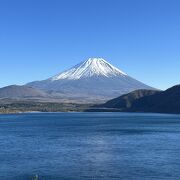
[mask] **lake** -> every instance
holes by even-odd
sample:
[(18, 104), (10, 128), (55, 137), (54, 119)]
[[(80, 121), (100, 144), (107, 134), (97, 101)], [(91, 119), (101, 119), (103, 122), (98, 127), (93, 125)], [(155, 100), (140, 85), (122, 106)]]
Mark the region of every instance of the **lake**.
[(150, 114), (126, 113), (37, 113), (31, 114), (5, 115), (0, 115), (0, 179), (7, 180), (30, 180), (37, 175), (40, 177), (37, 179), (52, 180), (81, 180), (85, 179), (89, 180), (93, 179), (102, 180), (116, 179), (125, 180), (148, 180), (152, 179), (157, 180), (172, 180), (180, 180), (180, 115)]

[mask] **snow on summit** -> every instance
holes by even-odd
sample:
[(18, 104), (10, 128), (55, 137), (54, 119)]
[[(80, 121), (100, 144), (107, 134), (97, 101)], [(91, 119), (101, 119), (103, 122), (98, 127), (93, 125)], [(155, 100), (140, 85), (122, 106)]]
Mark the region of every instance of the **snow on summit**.
[(51, 81), (54, 81), (64, 79), (69, 79), (74, 80), (78, 79), (91, 77), (94, 76), (102, 76), (109, 77), (120, 76), (124, 76), (128, 75), (112, 65), (102, 58), (89, 58), (89, 59), (79, 64), (78, 64), (70, 69), (63, 72), (51, 78)]

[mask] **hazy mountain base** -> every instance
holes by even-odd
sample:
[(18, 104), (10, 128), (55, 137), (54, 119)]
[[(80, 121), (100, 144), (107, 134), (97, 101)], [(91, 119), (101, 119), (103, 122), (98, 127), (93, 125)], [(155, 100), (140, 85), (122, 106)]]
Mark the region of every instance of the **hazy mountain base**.
[(132, 78), (127, 76), (125, 77), (108, 77), (110, 78), (104, 77), (95, 76), (93, 77), (88, 78), (84, 78), (77, 80), (65, 80), (53, 81), (47, 80), (45, 81), (33, 82), (26, 85), (28, 86), (48, 92), (52, 97), (62, 98), (70, 100), (79, 101), (83, 101), (81, 100), (86, 99), (90, 102), (105, 100), (106, 101), (111, 99), (138, 89), (154, 89)]
[(74, 103), (81, 104), (91, 103), (96, 104), (105, 102), (109, 99), (100, 95), (93, 96), (89, 94), (78, 93), (72, 90), (71, 92), (66, 92), (66, 94), (62, 93), (64, 92), (48, 91), (48, 92), (35, 88), (24, 86), (12, 85), (2, 88), (0, 88), (0, 102), (7, 103), (7, 102), (16, 101), (23, 101), (42, 102), (61, 103)]

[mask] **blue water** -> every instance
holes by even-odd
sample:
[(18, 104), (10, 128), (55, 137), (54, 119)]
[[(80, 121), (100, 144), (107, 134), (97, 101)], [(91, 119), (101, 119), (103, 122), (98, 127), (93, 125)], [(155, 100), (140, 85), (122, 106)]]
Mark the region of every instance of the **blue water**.
[(180, 116), (176, 115), (146, 114), (110, 113), (40, 113), (38, 114), (2, 115), (0, 115), (0, 180), (28, 180), (33, 178), (33, 176), (38, 175), (39, 179), (50, 180), (70, 180), (92, 179), (103, 180), (115, 179), (126, 180), (148, 180), (152, 179), (157, 180), (165, 179), (170, 180), (180, 180)]

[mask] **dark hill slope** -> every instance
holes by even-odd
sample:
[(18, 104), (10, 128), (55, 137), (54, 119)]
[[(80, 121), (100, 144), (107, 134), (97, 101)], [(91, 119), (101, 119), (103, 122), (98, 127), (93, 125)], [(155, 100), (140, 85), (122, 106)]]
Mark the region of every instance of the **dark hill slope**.
[(177, 85), (164, 91), (144, 90), (138, 90), (111, 100), (104, 104), (99, 106), (100, 108), (115, 109), (119, 111), (136, 112), (146, 112), (165, 113), (180, 113), (180, 85)]
[(113, 99), (102, 105), (103, 107), (108, 108), (125, 109), (130, 108), (135, 101), (143, 97), (149, 96), (152, 95), (157, 94), (161, 91), (153, 90), (147, 90), (143, 89), (141, 90), (137, 90), (127, 94), (121, 96), (117, 98)]
[(131, 111), (151, 112), (169, 113), (180, 113), (180, 85), (176, 85), (178, 86), (175, 86), (157, 94), (155, 94), (151, 96), (144, 97), (133, 103), (133, 105), (128, 109)]

